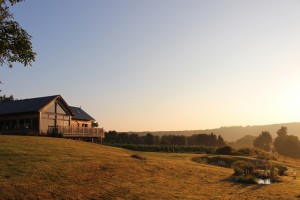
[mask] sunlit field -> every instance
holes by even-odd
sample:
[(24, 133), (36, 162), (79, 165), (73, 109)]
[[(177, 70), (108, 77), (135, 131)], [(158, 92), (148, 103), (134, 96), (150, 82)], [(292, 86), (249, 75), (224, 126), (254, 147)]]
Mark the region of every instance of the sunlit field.
[[(289, 176), (283, 177), (282, 182), (269, 185), (243, 184), (232, 182), (230, 177), (233, 173), (233, 169), (197, 163), (192, 159), (203, 155), (197, 154), (153, 153), (134, 152), (127, 150), (90, 143), (59, 138), (11, 136), (0, 136), (0, 199), (7, 199), (294, 199), (300, 197), (300, 180)], [(280, 157), (279, 162), (284, 162), (300, 174), (300, 161)]]

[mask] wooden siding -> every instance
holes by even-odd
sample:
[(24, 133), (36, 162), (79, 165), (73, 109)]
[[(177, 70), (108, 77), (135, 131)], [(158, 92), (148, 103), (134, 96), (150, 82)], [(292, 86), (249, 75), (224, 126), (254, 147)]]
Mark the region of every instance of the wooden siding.
[(91, 128), (92, 126), (92, 121), (90, 120), (88, 121), (84, 120), (80, 120), (72, 118), (71, 122), (71, 126), (76, 127), (84, 127), (81, 125), (86, 124), (88, 128)]

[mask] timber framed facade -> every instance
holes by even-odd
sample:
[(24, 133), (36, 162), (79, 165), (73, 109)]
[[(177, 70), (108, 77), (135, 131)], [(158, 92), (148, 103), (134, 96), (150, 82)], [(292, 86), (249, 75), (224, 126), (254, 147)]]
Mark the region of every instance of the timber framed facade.
[(103, 128), (93, 128), (92, 125), (95, 120), (83, 110), (81, 108), (69, 106), (60, 95), (51, 96), (4, 102), (0, 103), (0, 133), (3, 134), (40, 135), (47, 135), (60, 134), (64, 137), (75, 138), (83, 138), (102, 141), (104, 137), (104, 132)]

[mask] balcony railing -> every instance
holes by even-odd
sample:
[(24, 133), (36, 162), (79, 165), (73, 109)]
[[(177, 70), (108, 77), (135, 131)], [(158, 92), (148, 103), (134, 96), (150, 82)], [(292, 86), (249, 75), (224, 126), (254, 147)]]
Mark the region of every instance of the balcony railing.
[(81, 127), (63, 126), (52, 126), (50, 127), (49, 128), (49, 133), (54, 133), (52, 132), (58, 133), (60, 133), (64, 136), (62, 137), (91, 137), (104, 138), (105, 135), (104, 132), (103, 128), (93, 128)]

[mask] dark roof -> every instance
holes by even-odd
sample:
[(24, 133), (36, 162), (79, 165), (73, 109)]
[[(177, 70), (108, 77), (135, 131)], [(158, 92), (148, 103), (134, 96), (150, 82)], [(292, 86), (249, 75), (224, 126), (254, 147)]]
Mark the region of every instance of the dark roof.
[(0, 115), (11, 114), (18, 113), (37, 112), (53, 100), (60, 95), (53, 95), (55, 96), (50, 96), (34, 98), (21, 100), (9, 101), (0, 103)]
[(74, 114), (76, 115), (72, 117), (73, 119), (86, 120), (90, 120), (94, 121), (96, 120), (80, 108), (78, 107), (69, 106)]

